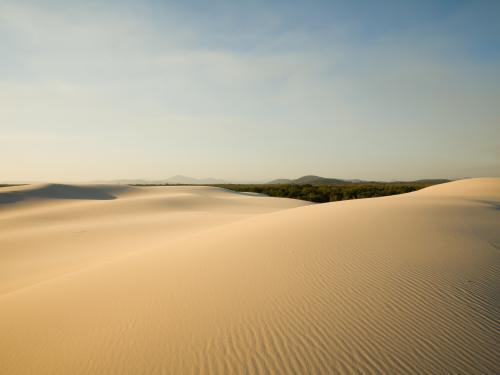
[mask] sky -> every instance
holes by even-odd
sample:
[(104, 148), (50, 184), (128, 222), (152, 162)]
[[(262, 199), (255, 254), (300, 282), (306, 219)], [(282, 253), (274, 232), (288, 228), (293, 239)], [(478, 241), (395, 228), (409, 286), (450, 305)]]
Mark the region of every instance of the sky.
[(500, 0), (296, 1), (152, 1), (0, 0), (0, 181), (82, 181), (133, 178), (160, 179), (178, 174), (241, 181), (259, 181), (312, 174), (328, 177), (391, 180), (500, 176)]

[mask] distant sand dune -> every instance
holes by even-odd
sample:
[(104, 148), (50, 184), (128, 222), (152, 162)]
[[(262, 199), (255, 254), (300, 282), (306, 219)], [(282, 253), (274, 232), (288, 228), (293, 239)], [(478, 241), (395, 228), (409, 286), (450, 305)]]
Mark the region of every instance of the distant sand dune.
[(17, 201), (0, 207), (0, 374), (52, 374), (315, 373), (363, 373), (500, 374), (500, 297), (500, 179), (471, 179), (441, 185), (398, 196), (312, 205), (300, 201), (244, 195), (209, 187), (132, 188), (128, 191), (101, 190), (117, 198), (109, 200), (74, 198), (63, 201), (51, 199), (31, 205)]
[(101, 200), (116, 199), (115, 193), (134, 189), (128, 186), (110, 185), (87, 185), (79, 186), (59, 184), (43, 184), (33, 186), (29, 185), (17, 187), (4, 188), (0, 193), (0, 204), (13, 203), (21, 202), (26, 200), (43, 199), (76, 199)]

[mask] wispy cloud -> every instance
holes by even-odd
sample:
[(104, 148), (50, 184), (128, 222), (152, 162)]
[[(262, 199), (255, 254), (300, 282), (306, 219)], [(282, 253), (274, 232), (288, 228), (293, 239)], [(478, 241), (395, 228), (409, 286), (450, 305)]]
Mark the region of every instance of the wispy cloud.
[[(403, 7), (400, 2), (387, 2), (386, 6), (354, 5), (344, 2), (317, 2), (315, 6), (279, 2), (274, 5), (222, 3), (209, 7), (203, 2), (159, 6), (154, 3), (101, 2), (79, 3), (52, 1), (42, 3), (5, 1), (0, 6), (0, 42), (4, 46), (0, 69), (0, 146), (10, 144), (9, 151), (38, 138), (37, 155), (25, 147), (25, 168), (1, 165), (0, 173), (18, 178), (31, 178), (30, 160), (44, 160), (46, 177), (66, 175), (68, 164), (55, 162), (66, 152), (73, 165), (93, 164), (77, 178), (127, 177), (136, 175), (157, 177), (168, 173), (175, 159), (175, 171), (194, 175), (210, 174), (225, 178), (260, 178), (311, 173), (343, 177), (384, 178), (405, 178), (441, 175), (458, 168), (496, 164), (499, 147), (500, 58), (495, 51), (500, 39), (491, 34), (498, 29), (491, 2), (466, 3), (440, 7), (431, 2)], [(63, 147), (56, 153), (48, 148), (51, 136), (85, 139), (81, 146)], [(116, 154), (130, 169), (116, 170)], [(6, 147), (0, 147), (0, 157), (6, 157)]]

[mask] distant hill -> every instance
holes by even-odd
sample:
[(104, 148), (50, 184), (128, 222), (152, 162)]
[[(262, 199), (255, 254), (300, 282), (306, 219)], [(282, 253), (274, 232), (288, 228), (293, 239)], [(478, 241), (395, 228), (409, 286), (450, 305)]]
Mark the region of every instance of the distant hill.
[(307, 175), (294, 180), (294, 183), (299, 184), (305, 184), (328, 185), (332, 184), (345, 183), (349, 181), (333, 178), (328, 178), (317, 176), (311, 175)]
[(266, 183), (268, 184), (293, 184), (293, 180), (289, 179), (277, 179), (275, 180), (273, 180)]
[(144, 184), (148, 185), (151, 184), (155, 185), (170, 184), (195, 185), (205, 185), (222, 184), (226, 184), (230, 181), (220, 179), (212, 178), (199, 178), (201, 179), (180, 175), (176, 175), (165, 179), (152, 180), (138, 179), (126, 179), (98, 181), (93, 181), (91, 182), (100, 183), (127, 184)]
[(338, 179), (334, 178), (328, 178), (312, 175), (308, 175), (295, 179), (278, 179), (268, 182), (268, 184), (289, 184), (304, 185), (308, 184), (313, 185), (322, 185), (345, 184), (351, 182), (347, 180)]
[(226, 180), (208, 177), (209, 178), (195, 178), (182, 175), (176, 175), (165, 179), (150, 180), (140, 179), (128, 179), (91, 181), (95, 183), (130, 184), (157, 185), (171, 184), (188, 185), (214, 185), (237, 184), (247, 185), (252, 184), (287, 185), (308, 185), (323, 186), (367, 184), (375, 184), (379, 183), (390, 184), (397, 184), (408, 183), (432, 185), (451, 181), (444, 179), (423, 179), (411, 181), (392, 181), (388, 182), (376, 181), (370, 181), (355, 179), (347, 179), (329, 178), (312, 175), (308, 175), (295, 179), (276, 179), (268, 182), (260, 181), (250, 181)]
[(212, 178), (201, 178), (199, 179), (181, 175), (177, 175), (169, 178), (163, 181), (165, 182), (162, 183), (179, 184), (223, 184), (228, 183), (228, 181), (220, 179)]
[[(341, 185), (352, 184), (375, 183), (380, 183), (383, 181), (368, 181), (356, 179), (346, 179), (348, 180), (333, 178), (328, 178), (319, 176), (311, 175), (307, 175), (296, 179), (279, 179), (273, 180), (267, 183), (271, 185), (283, 184), (302, 185)], [(447, 179), (419, 179), (421, 180), (403, 181), (399, 181), (383, 182), (386, 183), (394, 183), (392, 184), (405, 183), (430, 184), (428, 185), (443, 183), (451, 181)]]

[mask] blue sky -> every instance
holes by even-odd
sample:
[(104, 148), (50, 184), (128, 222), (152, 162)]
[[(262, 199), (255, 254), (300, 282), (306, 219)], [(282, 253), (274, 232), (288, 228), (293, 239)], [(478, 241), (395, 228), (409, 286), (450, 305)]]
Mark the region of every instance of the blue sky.
[(82, 180), (128, 178), (161, 178), (176, 174), (242, 180), (259, 180), (315, 174), (339, 178), (400, 179), (500, 175), (500, 2), (496, 1), (182, 1), (0, 1), (0, 180)]

